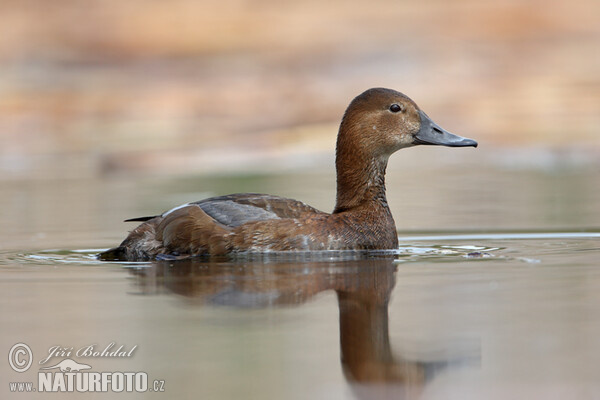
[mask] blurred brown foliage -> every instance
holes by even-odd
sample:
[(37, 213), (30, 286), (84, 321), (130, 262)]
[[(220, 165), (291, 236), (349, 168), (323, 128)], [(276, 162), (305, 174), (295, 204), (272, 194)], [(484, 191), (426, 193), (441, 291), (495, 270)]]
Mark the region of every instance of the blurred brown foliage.
[(442, 126), (490, 145), (600, 148), (600, 1), (549, 2), (540, 0), (478, 1), (468, 0), (411, 2), (394, 0), (362, 1), (180, 0), (81, 1), (77, 0), (3, 0), (0, 4), (0, 176), (43, 166), (47, 156), (67, 156), (90, 161), (89, 170), (100, 172), (148, 166), (185, 169), (188, 160), (201, 154), (204, 159), (234, 157), (254, 150), (262, 157), (270, 150), (305, 145), (309, 152), (332, 151), (337, 123), (350, 99), (368, 87), (390, 86), (409, 95)]

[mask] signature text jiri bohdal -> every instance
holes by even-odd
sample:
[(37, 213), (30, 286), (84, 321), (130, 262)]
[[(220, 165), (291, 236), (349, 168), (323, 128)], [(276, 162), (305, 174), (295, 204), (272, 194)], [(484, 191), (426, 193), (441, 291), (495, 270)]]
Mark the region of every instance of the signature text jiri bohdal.
[(106, 346), (102, 347), (94, 344), (84, 346), (76, 350), (72, 347), (53, 346), (49, 348), (47, 357), (39, 361), (39, 365), (44, 364), (54, 357), (70, 357), (75, 356), (79, 357), (104, 358), (132, 357), (138, 345), (133, 346), (131, 349), (127, 349), (124, 344), (117, 347), (113, 341)]

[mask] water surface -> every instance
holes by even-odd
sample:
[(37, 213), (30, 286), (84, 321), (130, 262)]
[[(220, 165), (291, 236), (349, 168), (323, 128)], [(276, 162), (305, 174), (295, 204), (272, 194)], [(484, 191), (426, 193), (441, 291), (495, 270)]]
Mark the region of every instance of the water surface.
[[(37, 380), (41, 360), (54, 345), (77, 349), (90, 345), (136, 347), (131, 358), (71, 357), (97, 371), (146, 371), (150, 380), (165, 381), (165, 393), (94, 395), (98, 397), (301, 399), (311, 398), (506, 399), (557, 398), (583, 399), (600, 398), (600, 268), (600, 238), (597, 189), (589, 184), (595, 172), (550, 174), (541, 170), (514, 174), (499, 171), (490, 187), (489, 175), (466, 172), (427, 188), (408, 178), (400, 185), (391, 184), (400, 172), (392, 170), (388, 179), (392, 209), (399, 226), (400, 247), (395, 251), (374, 253), (346, 252), (259, 256), (156, 263), (100, 263), (93, 257), (96, 252), (120, 241), (128, 226), (115, 221), (160, 210), (207, 195), (250, 190), (272, 192), (304, 199), (326, 210), (332, 205), (331, 176), (322, 174), (262, 175), (213, 179), (189, 177), (174, 181), (114, 178), (92, 182), (9, 184), (2, 200), (11, 212), (2, 216), (4, 227), (0, 257), (0, 346), (4, 355), (16, 343), (26, 343), (33, 351), (33, 366), (23, 374), (13, 371), (7, 362), (0, 362), (1, 398), (45, 397), (49, 394), (9, 393), (8, 382)], [(55, 364), (65, 357), (54, 357), (46, 365)]]

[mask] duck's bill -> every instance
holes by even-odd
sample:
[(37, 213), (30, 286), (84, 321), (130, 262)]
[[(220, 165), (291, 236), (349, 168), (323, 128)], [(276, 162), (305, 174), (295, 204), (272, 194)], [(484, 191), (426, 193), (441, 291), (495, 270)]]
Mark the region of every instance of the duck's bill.
[(478, 143), (474, 140), (462, 137), (451, 133), (441, 128), (426, 115), (423, 111), (419, 111), (421, 120), (421, 125), (420, 129), (415, 136), (415, 144), (430, 145), (440, 145), (452, 147), (466, 147), (468, 146), (477, 147)]

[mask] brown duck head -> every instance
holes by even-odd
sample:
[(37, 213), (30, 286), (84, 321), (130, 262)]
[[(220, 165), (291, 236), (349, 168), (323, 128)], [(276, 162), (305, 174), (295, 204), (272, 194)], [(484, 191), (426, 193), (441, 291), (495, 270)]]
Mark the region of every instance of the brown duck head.
[(347, 210), (370, 201), (375, 197), (385, 199), (384, 177), (388, 159), (391, 154), (402, 148), (423, 144), (430, 145), (440, 145), (453, 147), (478, 146), (476, 141), (455, 135), (441, 128), (434, 122), (407, 96), (394, 90), (382, 88), (372, 88), (357, 96), (348, 106), (341, 123), (336, 145), (336, 166), (338, 181), (336, 211)]

